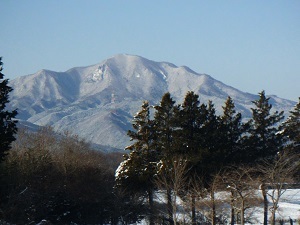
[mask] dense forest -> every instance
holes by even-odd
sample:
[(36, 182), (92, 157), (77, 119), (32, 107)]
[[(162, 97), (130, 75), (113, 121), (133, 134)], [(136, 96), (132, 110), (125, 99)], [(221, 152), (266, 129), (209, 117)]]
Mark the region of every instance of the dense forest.
[[(127, 133), (133, 144), (126, 147), (126, 154), (116, 153), (104, 153), (93, 149), (89, 143), (68, 131), (61, 134), (55, 133), (51, 127), (45, 127), (36, 132), (16, 128), (16, 110), (10, 112), (5, 110), (11, 89), (1, 73), (0, 124), (1, 151), (0, 180), (0, 224), (36, 224), (42, 221), (48, 224), (131, 224), (144, 219), (151, 225), (158, 224), (242, 224), (256, 221), (248, 211), (262, 204), (264, 208), (264, 224), (275, 224), (279, 200), (283, 192), (299, 181), (300, 175), (299, 161), (300, 145), (300, 101), (291, 111), (288, 118), (284, 119), (283, 112), (274, 112), (268, 98), (263, 91), (259, 93), (259, 98), (253, 102), (252, 116), (250, 120), (244, 121), (241, 114), (235, 110), (234, 102), (230, 96), (224, 104), (222, 114), (217, 115), (213, 102), (200, 103), (198, 95), (191, 91), (187, 93), (183, 102), (179, 104), (174, 101), (170, 93), (164, 94), (159, 104), (154, 106), (144, 101), (139, 112), (133, 118), (132, 129)], [(224, 208), (230, 209), (225, 213)]]

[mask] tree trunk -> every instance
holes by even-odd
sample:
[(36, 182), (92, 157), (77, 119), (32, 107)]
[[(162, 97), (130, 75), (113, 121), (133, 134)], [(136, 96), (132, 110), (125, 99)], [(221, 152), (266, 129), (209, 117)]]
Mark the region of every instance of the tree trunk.
[(268, 206), (267, 191), (265, 185), (266, 184), (262, 184), (261, 186), (262, 196), (263, 194), (264, 210), (264, 219), (263, 223), (264, 225), (268, 225)]
[(212, 221), (212, 225), (216, 225), (216, 210), (215, 199), (214, 192), (215, 191), (211, 190), (211, 195), (212, 209), (211, 213)]
[(148, 197), (150, 210), (149, 225), (155, 225), (154, 218), (155, 214), (154, 216), (154, 208), (153, 195), (153, 191), (154, 190), (150, 189), (148, 191)]
[(196, 225), (196, 215), (195, 210), (196, 212), (195, 207), (195, 197), (196, 196), (192, 195), (192, 210), (191, 208), (192, 212), (192, 224), (195, 225)]
[(245, 217), (244, 215), (245, 211), (245, 203), (244, 199), (242, 199), (241, 214), (241, 225), (244, 225), (245, 220), (244, 216)]
[(272, 221), (271, 222), (272, 225), (275, 225), (276, 216), (276, 212), (278, 207), (278, 203), (279, 202), (275, 201), (273, 203), (273, 208), (271, 216)]
[(231, 203), (230, 201), (231, 207), (231, 220), (230, 224), (233, 225), (235, 224), (235, 217), (234, 202), (234, 193), (235, 192), (231, 191)]
[(168, 187), (167, 192), (167, 204), (168, 218), (170, 225), (174, 225), (173, 214), (172, 198), (171, 190)]
[(271, 225), (275, 225), (275, 211), (272, 211), (271, 218)]

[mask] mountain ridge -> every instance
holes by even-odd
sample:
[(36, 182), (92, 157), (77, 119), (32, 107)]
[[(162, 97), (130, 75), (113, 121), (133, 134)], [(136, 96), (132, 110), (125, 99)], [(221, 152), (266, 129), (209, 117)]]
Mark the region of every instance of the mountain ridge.
[[(138, 56), (123, 54), (119, 54), (94, 65), (82, 67), (75, 67), (63, 72), (57, 72), (49, 70), (41, 70), (36, 73), (20, 77), (9, 82), (14, 90), (10, 96), (10, 107), (19, 109), (18, 119), (41, 126), (50, 125), (57, 131), (69, 130), (76, 133), (87, 140), (102, 146), (108, 146), (114, 149), (122, 149), (130, 142), (126, 134), (128, 129), (131, 129), (131, 123), (133, 116), (139, 109), (143, 100), (147, 100), (152, 104), (158, 104), (163, 94), (169, 91), (177, 103), (181, 103), (187, 91), (193, 91), (198, 94), (202, 104), (211, 99), (216, 106), (216, 110), (220, 113), (227, 97), (231, 95), (236, 105), (237, 111), (241, 112), (246, 119), (251, 115), (250, 108), (254, 106), (250, 102), (256, 99), (258, 95), (242, 92), (215, 79), (210, 75), (198, 73), (186, 66), (179, 66), (166, 62), (157, 62)], [(294, 106), (295, 102), (270, 95), (275, 110), (288, 112)]]

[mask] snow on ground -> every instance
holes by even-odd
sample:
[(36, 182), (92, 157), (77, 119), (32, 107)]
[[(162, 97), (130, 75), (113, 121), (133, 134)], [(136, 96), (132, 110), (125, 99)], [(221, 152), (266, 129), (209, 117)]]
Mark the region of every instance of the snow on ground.
[[(276, 219), (282, 219), (286, 221), (287, 221), (291, 218), (294, 220), (294, 224), (299, 224), (300, 216), (300, 189), (287, 189), (286, 191), (281, 198), (279, 202), (279, 207), (276, 213)], [(263, 218), (263, 209), (261, 208), (260, 207), (259, 211), (254, 214), (258, 221), (262, 221), (258, 224), (262, 224)], [(287, 222), (285, 223), (288, 224)]]
[[(293, 221), (293, 225), (300, 225), (299, 220), (300, 222), (300, 189), (287, 189), (285, 193), (282, 196), (279, 202), (279, 207), (276, 213), (276, 219), (282, 219), (286, 222), (283, 224), (290, 224), (289, 219), (291, 218)], [(263, 206), (253, 209), (253, 212), (252, 217), (256, 220), (255, 224), (263, 224)], [(157, 200), (161, 202), (165, 202), (164, 194), (162, 193), (158, 193), (157, 198)], [(143, 225), (148, 225), (147, 221), (144, 220), (139, 223), (136, 224)], [(182, 218), (183, 216), (182, 214), (178, 214), (179, 218)], [(180, 199), (177, 199), (177, 201), (180, 205)], [(270, 199), (269, 207), (272, 207)], [(269, 217), (271, 215), (270, 211), (269, 213)], [(259, 196), (260, 192), (258, 192)], [(223, 194), (225, 193), (220, 194), (223, 195)]]

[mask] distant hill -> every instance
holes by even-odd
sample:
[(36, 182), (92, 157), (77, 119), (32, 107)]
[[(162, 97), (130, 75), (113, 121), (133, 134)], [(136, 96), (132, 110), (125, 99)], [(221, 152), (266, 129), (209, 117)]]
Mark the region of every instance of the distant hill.
[[(163, 94), (169, 91), (178, 104), (182, 102), (186, 93), (191, 90), (199, 94), (201, 103), (207, 103), (208, 100), (212, 100), (218, 112), (221, 111), (227, 96), (231, 96), (235, 102), (237, 110), (246, 118), (251, 116), (250, 108), (253, 107), (252, 101), (259, 97), (256, 95), (243, 92), (214, 79), (209, 75), (197, 73), (185, 66), (179, 67), (167, 62), (156, 62), (137, 56), (121, 54), (105, 60), (98, 64), (90, 66), (73, 68), (65, 72), (57, 72), (46, 70), (42, 70), (34, 74), (24, 76), (14, 79), (10, 83), (14, 90), (10, 96), (10, 106), (18, 109), (20, 120), (40, 126), (51, 125), (58, 131), (68, 130), (79, 135), (89, 141), (108, 149), (122, 149), (129, 144), (129, 139), (126, 134), (131, 127), (132, 116), (139, 110), (143, 100), (148, 100), (152, 104), (158, 104)], [(269, 96), (275, 110), (289, 112), (296, 103), (292, 101), (273, 96)]]

